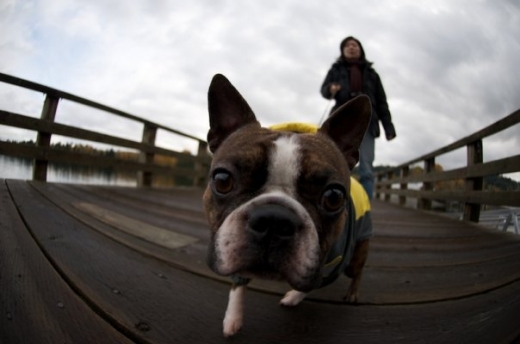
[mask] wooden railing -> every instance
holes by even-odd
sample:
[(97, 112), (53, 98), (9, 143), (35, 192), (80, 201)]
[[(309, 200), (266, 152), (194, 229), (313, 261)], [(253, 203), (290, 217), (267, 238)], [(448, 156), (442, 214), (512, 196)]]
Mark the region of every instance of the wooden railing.
[[(432, 201), (450, 202), (455, 201), (463, 204), (463, 219), (478, 222), (482, 205), (520, 207), (520, 190), (504, 191), (496, 191), (484, 190), (483, 183), (484, 177), (516, 172), (520, 172), (520, 148), (508, 153), (509, 157), (483, 163), (483, 139), (517, 125), (520, 121), (520, 110), (517, 111), (489, 126), (473, 134), (439, 149), (395, 167), (376, 173), (376, 198), (390, 201), (393, 196), (398, 198), (398, 202), (403, 205), (407, 203), (408, 198), (417, 198), (417, 207), (428, 210), (432, 209)], [(435, 171), (436, 158), (442, 155), (466, 147), (467, 154), (466, 167), (445, 171)], [(436, 190), (435, 182), (464, 179), (464, 190)], [(423, 163), (423, 173), (419, 175), (411, 175), (412, 166)], [(408, 183), (423, 183), (419, 189), (408, 189)]]
[[(46, 181), (47, 177), (47, 169), (49, 162), (91, 166), (102, 168), (111, 168), (121, 171), (137, 172), (137, 186), (151, 186), (154, 175), (163, 174), (178, 177), (186, 177), (191, 179), (194, 185), (200, 186), (204, 184), (209, 166), (210, 158), (207, 152), (207, 143), (203, 140), (176, 130), (92, 101), (36, 83), (5, 74), (0, 73), (0, 81), (9, 84), (46, 94), (40, 118), (36, 118), (0, 110), (0, 124), (30, 130), (37, 131), (36, 147), (9, 141), (0, 141), (0, 154), (34, 160), (33, 171), (33, 180)], [(139, 142), (63, 124), (57, 123), (55, 119), (60, 98), (143, 124), (142, 141)], [(52, 134), (115, 146), (139, 150), (139, 157), (137, 161), (133, 161), (83, 153), (67, 151), (54, 148), (50, 145)], [(155, 146), (155, 141), (158, 130), (163, 130), (198, 142), (198, 155), (194, 156), (188, 153), (179, 152)], [(159, 164), (153, 161), (156, 155), (171, 157), (183, 162), (183, 165), (190, 165), (194, 168), (171, 167)]]

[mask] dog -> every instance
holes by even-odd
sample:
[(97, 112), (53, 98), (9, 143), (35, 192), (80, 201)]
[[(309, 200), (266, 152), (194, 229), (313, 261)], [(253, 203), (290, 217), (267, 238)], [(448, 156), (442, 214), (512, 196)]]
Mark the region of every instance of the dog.
[(332, 114), (315, 133), (304, 133), (291, 130), (274, 130), (261, 127), (249, 105), (225, 76), (218, 74), (213, 77), (208, 91), (209, 129), (207, 141), (213, 156), (206, 189), (203, 196), (204, 209), (211, 232), (207, 261), (209, 267), (217, 274), (231, 277), (233, 281), (223, 323), (223, 335), (230, 338), (242, 328), (244, 293), (247, 285), (252, 278), (286, 280), (292, 289), (279, 301), (282, 306), (297, 306), (312, 289), (323, 287), (332, 282), (342, 273), (353, 279), (343, 300), (352, 303), (357, 303), (360, 278), (367, 258), (372, 226), (368, 197), (359, 183), (350, 177), (350, 172), (360, 158), (358, 150), (370, 120), (371, 108), (369, 97), (360, 96), (343, 105)]

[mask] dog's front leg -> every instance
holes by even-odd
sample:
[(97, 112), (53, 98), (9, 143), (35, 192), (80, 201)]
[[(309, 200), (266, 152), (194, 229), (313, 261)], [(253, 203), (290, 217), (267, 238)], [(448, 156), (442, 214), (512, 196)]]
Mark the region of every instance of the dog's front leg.
[(241, 329), (243, 322), (243, 310), (246, 285), (233, 285), (230, 291), (228, 303), (223, 323), (223, 333), (225, 337), (230, 337), (234, 335)]

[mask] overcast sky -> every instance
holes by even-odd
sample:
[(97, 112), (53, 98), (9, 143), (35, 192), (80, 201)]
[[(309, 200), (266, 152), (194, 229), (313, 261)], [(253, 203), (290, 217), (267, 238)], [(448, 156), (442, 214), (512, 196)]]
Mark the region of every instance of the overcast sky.
[[(260, 121), (265, 125), (289, 121), (318, 122), (329, 104), (318, 91), (328, 70), (339, 54), (339, 43), (346, 36), (353, 35), (363, 43), (366, 55), (382, 78), (398, 137), (389, 143), (383, 138), (376, 140), (376, 164), (400, 164), (466, 136), (520, 109), (520, 0), (357, 1), (337, 0), (266, 0), (260, 1), (200, 0), (0, 0), (0, 71), (78, 95), (205, 139), (208, 128), (207, 91), (212, 76), (217, 72), (226, 75), (248, 101)], [(141, 138), (141, 126), (117, 119), (100, 112), (61, 102), (56, 121), (138, 140)], [(0, 109), (36, 117), (40, 115), (43, 95), (0, 84)], [(484, 160), (488, 161), (520, 153), (520, 130), (518, 126), (484, 142)], [(158, 144), (169, 148), (194, 150), (193, 144), (159, 132)], [(30, 132), (0, 126), (0, 139), (30, 139), (36, 136)], [(464, 166), (466, 157), (463, 150), (437, 160), (447, 168)]]

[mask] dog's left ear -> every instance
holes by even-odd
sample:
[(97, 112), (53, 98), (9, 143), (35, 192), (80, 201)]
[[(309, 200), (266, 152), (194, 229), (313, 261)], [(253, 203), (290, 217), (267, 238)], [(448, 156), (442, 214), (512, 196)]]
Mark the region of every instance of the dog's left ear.
[(335, 142), (345, 157), (351, 171), (359, 160), (359, 148), (369, 124), (372, 110), (370, 100), (368, 96), (362, 95), (351, 100), (340, 107), (327, 119), (318, 131), (327, 135)]
[(259, 124), (252, 110), (245, 100), (241, 95), (225, 76), (217, 73), (213, 78), (210, 85), (208, 93), (208, 104), (210, 127), (208, 132), (207, 139), (210, 151), (214, 153), (223, 141), (232, 133), (243, 126), (248, 124), (255, 123)]

